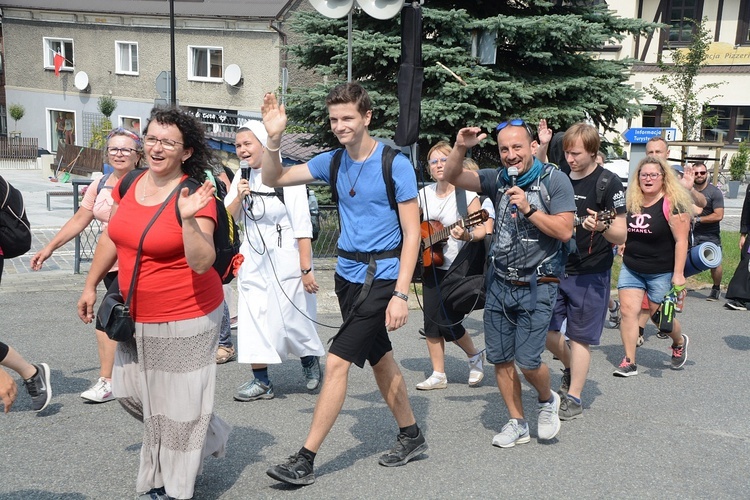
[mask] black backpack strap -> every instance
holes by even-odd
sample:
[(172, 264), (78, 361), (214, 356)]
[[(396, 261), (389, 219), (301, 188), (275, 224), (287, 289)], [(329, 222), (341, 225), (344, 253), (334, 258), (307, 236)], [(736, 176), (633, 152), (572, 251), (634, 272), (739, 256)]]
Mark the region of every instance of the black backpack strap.
[(392, 210), (396, 211), (397, 207), (395, 183), (393, 179), (392, 171), (393, 161), (398, 153), (399, 152), (384, 143), (382, 155), (382, 168), (389, 204)]
[(275, 196), (278, 197), (282, 204), (285, 204), (284, 195), (284, 191), (283, 187), (276, 187), (278, 188), (274, 188)]
[(118, 191), (121, 199), (125, 196), (125, 194), (129, 188), (135, 181), (135, 180), (148, 170), (140, 167), (129, 172), (122, 178), (121, 178)]
[(615, 174), (604, 168), (603, 169), (597, 181), (596, 188), (596, 202), (598, 210), (602, 210), (606, 208), (604, 205), (604, 198), (609, 182), (614, 175)]
[(468, 214), (468, 210), (467, 195), (465, 190), (457, 187), (455, 190), (456, 203), (458, 212), (464, 219)]
[(344, 150), (341, 148), (334, 152), (330, 165), (329, 170), (329, 183), (331, 191), (331, 197), (333, 204), (338, 206), (337, 178), (340, 165)]

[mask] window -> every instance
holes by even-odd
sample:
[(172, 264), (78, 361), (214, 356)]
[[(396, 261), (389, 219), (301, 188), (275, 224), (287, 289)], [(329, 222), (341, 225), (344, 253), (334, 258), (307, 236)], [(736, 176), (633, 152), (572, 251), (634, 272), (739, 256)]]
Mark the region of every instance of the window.
[(738, 22), (738, 30), (736, 40), (736, 45), (750, 45), (750, 0), (742, 0), (740, 10)]
[(662, 118), (663, 110), (661, 105), (656, 105), (651, 107), (653, 109), (647, 110), (642, 111), (642, 127), (662, 127)]
[(138, 75), (139, 71), (138, 64), (138, 44), (135, 42), (124, 42), (116, 41), (116, 73), (121, 74)]
[(140, 134), (140, 123), (141, 121), (139, 117), (123, 116), (119, 117), (120, 126), (126, 129), (131, 130), (139, 134)]
[(222, 81), (223, 71), (223, 49), (220, 47), (200, 47), (188, 46), (188, 80), (216, 81)]
[(48, 150), (53, 153), (57, 152), (60, 146), (66, 144), (75, 144), (75, 113), (71, 111), (56, 109), (48, 109), (48, 119), (47, 123), (48, 129), (47, 135), (48, 141)]
[(729, 143), (733, 143), (741, 141), (746, 141), (750, 139), (750, 106), (711, 106), (711, 113), (719, 118), (715, 127), (710, 129), (702, 128), (702, 140), (709, 141)]
[(55, 55), (59, 53), (64, 58), (61, 71), (73, 71), (74, 67), (74, 60), (73, 39), (66, 39), (44, 38), (44, 65), (45, 69), (54, 70), (54, 61)]
[(680, 45), (691, 43), (695, 28), (695, 21), (700, 22), (702, 16), (703, 0), (671, 0), (665, 17), (664, 22), (670, 25), (668, 38), (669, 44)]

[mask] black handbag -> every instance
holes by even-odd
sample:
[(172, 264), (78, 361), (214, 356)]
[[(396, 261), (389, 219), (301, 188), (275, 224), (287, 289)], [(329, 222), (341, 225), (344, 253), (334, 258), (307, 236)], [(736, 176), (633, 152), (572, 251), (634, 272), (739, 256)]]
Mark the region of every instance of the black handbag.
[(120, 342), (130, 341), (133, 337), (135, 332), (135, 322), (130, 311), (130, 304), (134, 292), (140, 266), (142, 247), (147, 233), (171, 199), (177, 192), (181, 185), (181, 182), (163, 203), (145, 228), (139, 242), (133, 274), (130, 284), (127, 301), (123, 300), (117, 277), (111, 284), (97, 312), (97, 318), (110, 339)]

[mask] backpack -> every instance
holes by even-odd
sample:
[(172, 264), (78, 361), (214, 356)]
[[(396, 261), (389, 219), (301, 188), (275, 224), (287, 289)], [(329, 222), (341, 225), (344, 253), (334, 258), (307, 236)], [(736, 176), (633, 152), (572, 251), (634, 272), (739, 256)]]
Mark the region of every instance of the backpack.
[(0, 175), (0, 247), (3, 253), (1, 257), (7, 259), (23, 255), (30, 250), (32, 241), (30, 226), (25, 210), (22, 193)]
[[(217, 213), (217, 222), (213, 235), (216, 257), (213, 266), (219, 275), (223, 284), (231, 283), (235, 275), (234, 270), (241, 262), (235, 265), (235, 259), (239, 254), (241, 239), (239, 233), (239, 229), (232, 216), (227, 210), (222, 200), (214, 196)], [(141, 169), (136, 169), (125, 175), (120, 181), (119, 192), (121, 199), (132, 184), (145, 170)], [(189, 177), (180, 184), (180, 189), (186, 186), (191, 194), (203, 184), (192, 177)], [(178, 224), (182, 227), (182, 222), (177, 202), (175, 202), (175, 214)]]
[[(316, 241), (319, 236), (321, 228), (321, 221), (319, 208), (317, 198), (314, 191), (308, 187), (306, 187), (308, 202), (309, 213), (312, 226), (312, 236), (311, 241)], [(284, 198), (284, 192), (282, 187), (274, 188), (274, 195), (283, 203), (285, 203)], [(264, 194), (262, 193), (254, 193), (257, 194)]]

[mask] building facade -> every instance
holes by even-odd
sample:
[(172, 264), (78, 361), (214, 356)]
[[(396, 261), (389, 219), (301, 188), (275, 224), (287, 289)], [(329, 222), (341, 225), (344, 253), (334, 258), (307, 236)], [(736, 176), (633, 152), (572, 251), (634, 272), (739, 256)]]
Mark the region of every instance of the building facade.
[[(24, 136), (39, 138), (39, 146), (54, 152), (62, 141), (87, 147), (103, 117), (97, 108), (100, 96), (111, 96), (118, 104), (110, 119), (113, 126), (122, 126), (138, 130), (155, 104), (169, 103), (171, 56), (169, 3), (138, 0), (122, 0), (114, 2), (18, 0), (2, 2), (3, 60), (6, 102), (22, 104), (27, 112), (17, 126)], [(264, 93), (278, 90), (281, 81), (284, 38), (282, 20), (293, 2), (266, 0), (205, 0), (201, 2), (181, 2), (175, 1), (174, 57), (177, 80), (177, 101), (206, 122), (209, 133), (231, 136), (236, 125), (236, 116), (259, 116)]]

